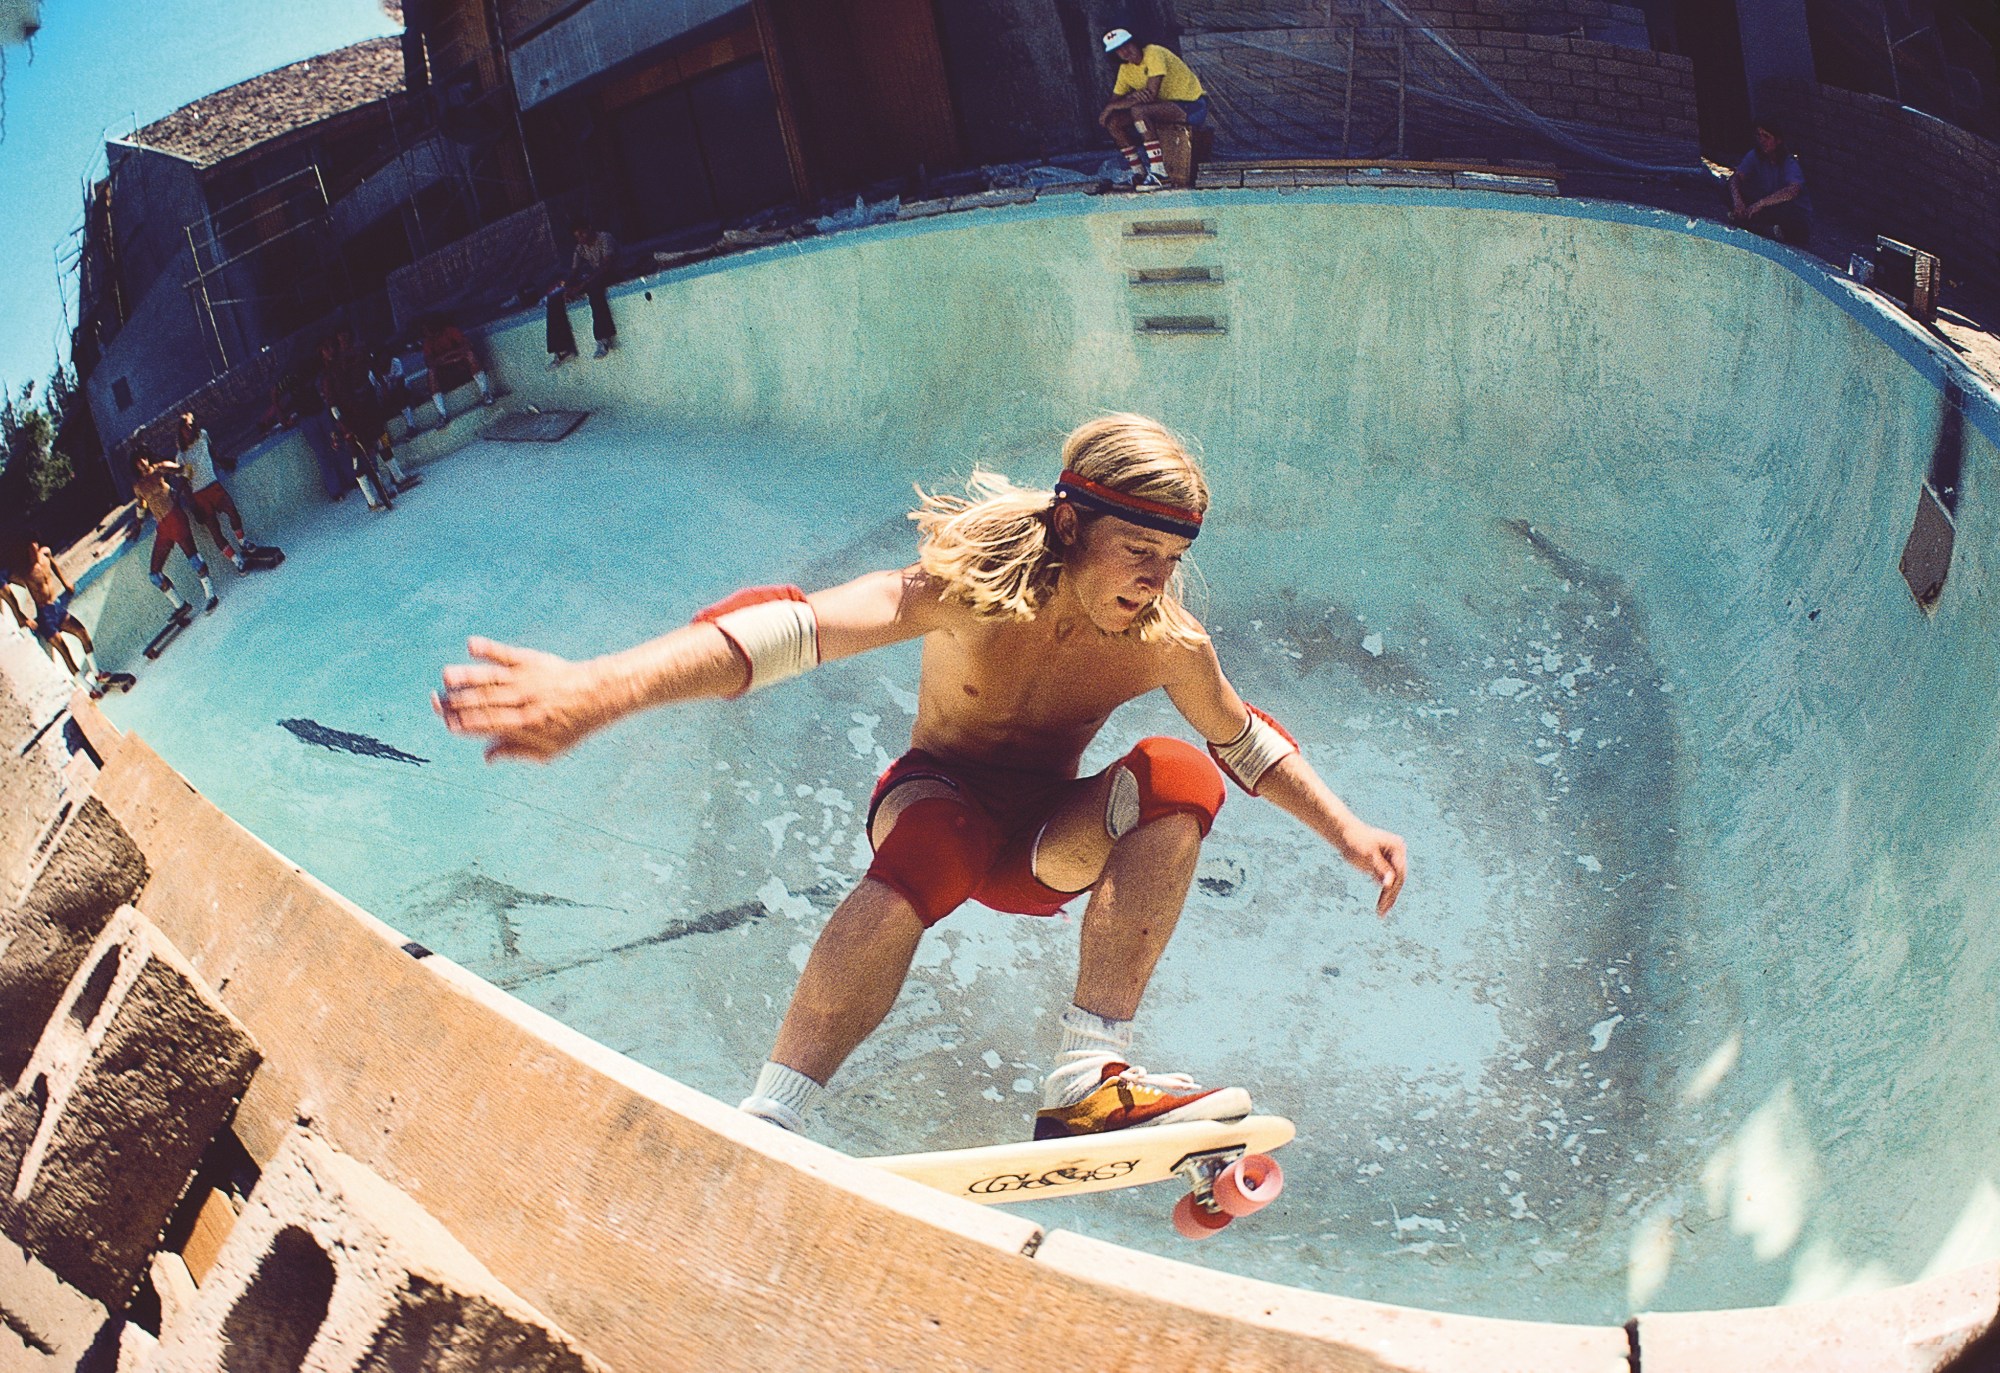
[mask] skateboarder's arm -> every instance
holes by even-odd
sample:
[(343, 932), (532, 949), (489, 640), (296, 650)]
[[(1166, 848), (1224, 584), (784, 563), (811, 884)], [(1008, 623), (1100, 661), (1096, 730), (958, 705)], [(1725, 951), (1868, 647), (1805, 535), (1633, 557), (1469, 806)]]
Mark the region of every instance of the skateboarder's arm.
[[(474, 662), (444, 669), (444, 691), (433, 695), (433, 707), (453, 732), (487, 738), (486, 757), (549, 761), (604, 726), (645, 709), (686, 700), (740, 695), (749, 687), (750, 669), (735, 639), (710, 619), (679, 628), (623, 652), (581, 662), (479, 638), (467, 640)], [(945, 615), (921, 574), (912, 570), (877, 572), (806, 598), (816, 626), (816, 661), (827, 661), (922, 635)]]
[[(1397, 899), (1407, 874), (1406, 846), (1400, 836), (1362, 821), (1322, 780), (1300, 752), (1292, 749), (1267, 768), (1254, 782), (1254, 794), (1277, 805), (1330, 843), (1347, 862), (1379, 884), (1377, 915), (1386, 915)], [(1172, 663), (1166, 689), (1176, 708), (1216, 751), (1224, 752), (1258, 722), (1228, 681), (1210, 644), (1204, 643), (1196, 647), (1172, 650)]]

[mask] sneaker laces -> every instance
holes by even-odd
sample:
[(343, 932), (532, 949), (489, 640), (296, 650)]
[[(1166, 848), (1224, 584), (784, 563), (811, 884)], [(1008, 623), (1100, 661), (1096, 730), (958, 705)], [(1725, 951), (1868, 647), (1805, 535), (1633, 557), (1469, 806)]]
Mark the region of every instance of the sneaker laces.
[(1183, 1072), (1155, 1074), (1140, 1066), (1128, 1065), (1111, 1080), (1133, 1087), (1152, 1090), (1175, 1095), (1186, 1094), (1202, 1090), (1200, 1084), (1190, 1075)]

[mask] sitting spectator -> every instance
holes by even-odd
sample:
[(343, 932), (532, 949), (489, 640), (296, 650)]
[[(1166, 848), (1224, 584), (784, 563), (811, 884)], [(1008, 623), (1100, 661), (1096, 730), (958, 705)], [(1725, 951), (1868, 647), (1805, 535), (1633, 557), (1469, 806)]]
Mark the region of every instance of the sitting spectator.
[(1185, 124), (1191, 129), (1201, 128), (1207, 121), (1207, 100), (1200, 80), (1177, 54), (1159, 44), (1143, 44), (1126, 28), (1113, 28), (1102, 37), (1103, 51), (1119, 63), (1112, 100), (1101, 111), (1098, 122), (1117, 143), (1133, 175), (1132, 189), (1146, 192), (1168, 185), (1168, 173), (1159, 130), (1168, 124)]
[(1729, 222), (1793, 246), (1804, 247), (1809, 243), (1811, 210), (1803, 173), (1797, 157), (1786, 148), (1783, 132), (1767, 119), (1758, 121), (1754, 131), (1754, 147), (1728, 179)]
[(477, 383), (483, 405), (493, 405), (495, 397), (488, 377), (467, 337), (456, 327), (433, 318), (426, 318), (421, 325), (422, 349), (432, 403), (438, 413), (440, 428), (449, 423), (445, 395), (463, 384), (469, 379)]
[(293, 399), (288, 377), (284, 382), (273, 383), (270, 389), (268, 406), (258, 419), (257, 426), (259, 432), (268, 432), (280, 429), (289, 429), (297, 425), (301, 418), (299, 408)]
[(413, 409), (416, 398), (415, 388), (410, 384), (412, 373), (405, 360), (405, 350), (390, 342), (376, 350), (370, 358), (370, 378), (384, 412), (400, 411), (405, 421), (406, 434), (414, 434), (419, 428)]
[(568, 275), (546, 294), (546, 341), (553, 368), (577, 355), (577, 346), (567, 313), (567, 303), (585, 295), (589, 299), (596, 345), (595, 358), (604, 358), (616, 342), (616, 327), (609, 309), (606, 290), (616, 269), (617, 243), (610, 233), (593, 229), (585, 218), (576, 220), (571, 228), (576, 247)]

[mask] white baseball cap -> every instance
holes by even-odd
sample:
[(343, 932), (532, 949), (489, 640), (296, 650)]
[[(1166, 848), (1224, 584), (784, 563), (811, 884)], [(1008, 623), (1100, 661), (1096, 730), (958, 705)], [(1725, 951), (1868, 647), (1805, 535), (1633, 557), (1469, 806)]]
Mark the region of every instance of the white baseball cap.
[(1125, 28), (1113, 28), (1104, 34), (1102, 42), (1104, 50), (1107, 54), (1115, 53), (1124, 46), (1134, 41), (1132, 33)]

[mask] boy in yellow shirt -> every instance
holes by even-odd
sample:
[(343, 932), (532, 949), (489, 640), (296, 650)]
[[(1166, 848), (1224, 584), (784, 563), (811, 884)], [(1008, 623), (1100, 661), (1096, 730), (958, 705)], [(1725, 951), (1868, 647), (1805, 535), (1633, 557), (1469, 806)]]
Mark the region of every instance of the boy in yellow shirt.
[(1133, 190), (1148, 191), (1166, 186), (1165, 156), (1156, 129), (1166, 124), (1183, 123), (1196, 130), (1207, 121), (1207, 100), (1199, 79), (1179, 56), (1159, 44), (1141, 44), (1127, 28), (1112, 28), (1103, 37), (1104, 52), (1119, 62), (1113, 96), (1100, 115), (1099, 122), (1117, 143), (1133, 173)]

